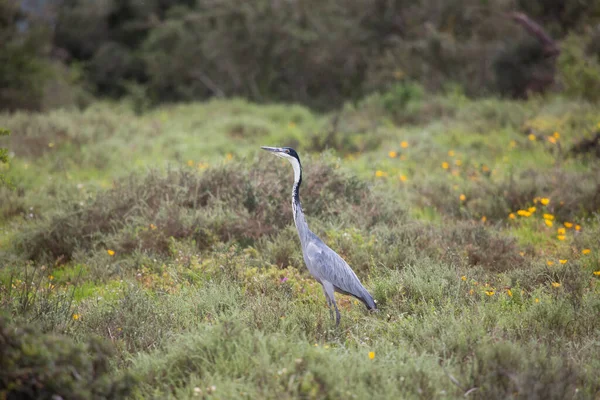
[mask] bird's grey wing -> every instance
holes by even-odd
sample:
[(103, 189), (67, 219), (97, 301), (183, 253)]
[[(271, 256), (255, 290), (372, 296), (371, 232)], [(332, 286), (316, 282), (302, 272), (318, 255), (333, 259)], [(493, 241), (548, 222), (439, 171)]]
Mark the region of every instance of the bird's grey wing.
[(363, 286), (358, 278), (347, 263), (335, 252), (322, 242), (318, 241), (310, 241), (306, 247), (306, 251), (307, 263), (309, 263), (309, 270), (321, 281), (328, 281), (334, 286), (337, 291), (354, 296), (361, 300), (371, 309), (372, 298), (368, 292)]

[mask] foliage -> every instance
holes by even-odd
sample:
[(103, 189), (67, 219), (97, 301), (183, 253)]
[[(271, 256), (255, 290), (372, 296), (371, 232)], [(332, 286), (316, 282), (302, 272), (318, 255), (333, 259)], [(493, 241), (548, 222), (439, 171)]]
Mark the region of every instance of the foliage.
[[(2, 164), (8, 164), (9, 162), (8, 154), (8, 150), (9, 149), (0, 147), (0, 166), (2, 166)], [(6, 185), (10, 185), (10, 181), (7, 181), (6, 178), (3, 173), (0, 172), (0, 186)], [(8, 136), (10, 133), (10, 131), (6, 129), (0, 128), (0, 137), (4, 136)]]
[(54, 334), (42, 334), (32, 325), (19, 323), (2, 316), (0, 322), (0, 395), (6, 398), (34, 399), (59, 397), (77, 399), (100, 399), (121, 398), (131, 392), (133, 381), (131, 374), (113, 374), (109, 364), (111, 349), (105, 342), (97, 338), (90, 338), (84, 343), (76, 343), (70, 338)]
[[(53, 259), (70, 260), (76, 250), (88, 250), (109, 247), (126, 252), (136, 250), (164, 253), (168, 251), (170, 238), (191, 238), (200, 249), (208, 248), (217, 241), (233, 240), (248, 245), (262, 236), (276, 232), (287, 224), (287, 220), (279, 218), (279, 212), (292, 212), (287, 200), (289, 188), (281, 185), (274, 189), (271, 182), (283, 181), (286, 174), (282, 169), (274, 170), (264, 163), (248, 173), (241, 163), (233, 163), (222, 168), (212, 168), (201, 174), (188, 170), (170, 171), (166, 176), (153, 171), (146, 176), (131, 176), (116, 185), (114, 189), (100, 196), (84, 208), (78, 203), (72, 203), (61, 213), (22, 236), (16, 244), (29, 258), (39, 260), (48, 255)], [(364, 206), (374, 205), (377, 200), (362, 182), (338, 172), (329, 165), (316, 162), (309, 165), (305, 173), (312, 179), (303, 192), (308, 200), (304, 206), (315, 216), (338, 217), (334, 211), (338, 207), (349, 213), (360, 204)], [(344, 215), (360, 226), (368, 227), (387, 220), (398, 213), (384, 207), (357, 218), (351, 214)], [(332, 208), (332, 204), (340, 205)]]
[[(273, 4), (266, 0), (256, 1), (241, 7), (236, 1), (136, 2), (102, 2), (89, 6), (84, 0), (62, 2), (58, 9), (54, 46), (67, 51), (72, 61), (86, 64), (86, 75), (98, 94), (113, 97), (131, 96), (138, 99), (141, 84), (148, 103), (197, 100), (211, 97), (240, 96), (262, 102), (282, 101), (300, 103), (319, 109), (331, 109), (349, 100), (357, 100), (374, 91), (389, 89), (399, 79), (413, 80), (429, 91), (442, 91), (450, 84), (460, 84), (467, 95), (476, 96), (497, 93), (519, 97), (526, 96), (532, 81), (542, 80), (553, 74), (552, 63), (540, 55), (540, 45), (525, 37), (521, 29), (506, 16), (514, 7), (503, 1), (458, 0), (442, 3), (426, 2), (415, 5), (404, 0), (390, 1), (347, 0), (331, 3), (306, 0)], [(599, 17), (597, 6), (572, 0), (565, 3), (518, 2), (518, 10), (526, 12), (551, 31), (553, 37), (559, 40), (567, 34), (597, 22)]]
[[(29, 109), (40, 109), (43, 91), (46, 82), (50, 76), (50, 63), (47, 58), (47, 52), (49, 35), (43, 25), (34, 25), (21, 10), (19, 2), (8, 0), (0, 0), (0, 40), (3, 44), (0, 50), (0, 110)], [(30, 23), (28, 30), (24, 33), (19, 27)]]
[[(599, 202), (600, 178), (594, 152), (574, 151), (597, 144), (598, 104), (556, 96), (518, 101), (494, 98), (473, 100), (452, 85), (436, 96), (401, 78), (397, 87), (345, 105), (338, 113), (321, 115), (300, 106), (258, 105), (242, 100), (220, 100), (146, 110), (141, 98), (137, 114), (130, 103), (96, 104), (85, 110), (0, 114), (0, 124), (12, 130), (7, 144), (15, 154), (6, 173), (17, 189), (0, 193), (0, 309), (10, 317), (0, 321), (10, 332), (26, 323), (37, 333), (17, 336), (42, 345), (35, 353), (35, 366), (53, 362), (59, 372), (96, 362), (114, 372), (83, 380), (98, 398), (127, 385), (131, 398), (460, 398), (597, 398), (600, 391), (596, 378), (600, 365), (596, 349), (600, 333)], [(301, 156), (304, 174), (300, 195), (310, 228), (347, 261), (376, 300), (379, 312), (371, 314), (351, 296), (335, 295), (343, 318), (338, 329), (332, 321), (321, 288), (305, 267), (290, 207), (291, 167), (258, 146), (293, 144)], [(113, 352), (95, 352), (96, 335), (111, 345)], [(0, 377), (22, 371), (0, 365)], [(132, 375), (138, 377), (136, 385), (126, 384)]]
[(586, 41), (583, 37), (575, 35), (571, 35), (563, 43), (561, 55), (559, 58), (559, 67), (561, 71), (561, 78), (567, 94), (574, 97), (580, 97), (589, 101), (596, 102), (600, 101), (600, 61), (596, 55), (587, 53), (586, 49), (587, 45)]

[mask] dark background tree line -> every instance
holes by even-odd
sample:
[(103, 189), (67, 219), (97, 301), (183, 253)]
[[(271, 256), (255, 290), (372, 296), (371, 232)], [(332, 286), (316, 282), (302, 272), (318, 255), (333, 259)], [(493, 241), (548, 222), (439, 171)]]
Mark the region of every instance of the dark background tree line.
[(218, 97), (241, 96), (260, 102), (298, 102), (320, 109), (331, 108), (369, 93), (407, 82), (435, 92), (458, 88), (469, 96), (501, 95), (524, 99), (530, 92), (542, 92), (552, 89), (595, 100), (600, 96), (600, 1), (560, 0), (334, 0), (258, 0), (246, 2), (231, 0), (0, 0), (0, 109), (40, 109), (69, 105), (83, 106), (95, 96), (105, 98), (130, 98), (144, 105)]

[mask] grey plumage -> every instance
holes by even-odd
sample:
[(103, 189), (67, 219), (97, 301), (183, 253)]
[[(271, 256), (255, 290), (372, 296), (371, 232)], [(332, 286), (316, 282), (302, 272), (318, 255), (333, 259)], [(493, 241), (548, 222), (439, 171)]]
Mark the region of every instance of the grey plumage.
[(285, 147), (281, 148), (263, 147), (263, 149), (271, 152), (278, 157), (285, 158), (291, 163), (294, 170), (294, 183), (292, 193), (292, 200), (293, 216), (300, 240), (305, 263), (312, 276), (322, 285), (332, 317), (331, 306), (333, 305), (336, 315), (336, 326), (340, 324), (340, 314), (334, 296), (334, 291), (344, 294), (353, 296), (364, 303), (369, 310), (373, 310), (377, 308), (372, 297), (362, 284), (359, 279), (347, 263), (308, 228), (299, 198), (299, 190), (302, 180), (302, 169), (299, 157), (293, 149)]

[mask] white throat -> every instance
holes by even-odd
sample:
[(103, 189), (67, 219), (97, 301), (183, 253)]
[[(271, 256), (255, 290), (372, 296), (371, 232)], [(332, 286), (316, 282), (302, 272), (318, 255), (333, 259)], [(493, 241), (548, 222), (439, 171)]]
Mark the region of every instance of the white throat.
[(294, 172), (294, 182), (296, 183), (299, 181), (300, 177), (300, 165), (297, 159), (293, 157), (286, 157), (290, 162), (292, 165)]

